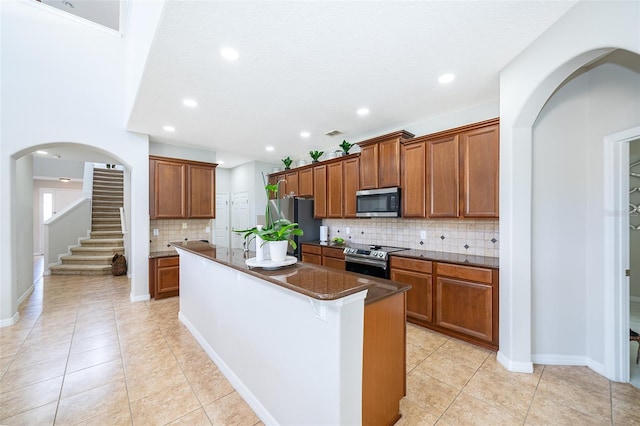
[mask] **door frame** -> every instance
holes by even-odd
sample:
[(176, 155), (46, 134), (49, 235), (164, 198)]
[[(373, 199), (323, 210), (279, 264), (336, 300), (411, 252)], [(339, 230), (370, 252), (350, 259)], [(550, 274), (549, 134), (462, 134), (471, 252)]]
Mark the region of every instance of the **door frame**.
[(629, 217), (628, 213), (629, 187), (628, 167), (629, 163), (629, 143), (640, 138), (640, 125), (605, 137), (604, 142), (604, 244), (605, 259), (603, 263), (605, 283), (611, 280), (612, 285), (605, 285), (604, 299), (605, 325), (605, 367), (607, 376), (613, 380), (629, 383), (630, 378), (629, 359), (629, 303), (630, 299), (629, 286), (629, 279), (624, 272), (629, 268)]

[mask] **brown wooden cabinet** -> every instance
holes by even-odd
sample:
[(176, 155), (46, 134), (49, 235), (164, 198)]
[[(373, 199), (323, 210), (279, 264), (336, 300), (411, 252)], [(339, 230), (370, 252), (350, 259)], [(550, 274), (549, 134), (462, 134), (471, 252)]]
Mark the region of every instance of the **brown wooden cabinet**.
[(333, 162), (327, 165), (327, 218), (341, 218), (343, 215), (342, 209), (343, 197), (343, 169), (342, 162)]
[(149, 261), (149, 289), (151, 298), (160, 299), (179, 295), (179, 255), (166, 257), (152, 258)]
[(400, 186), (401, 169), (400, 158), (400, 143), (415, 136), (405, 131), (396, 132), (358, 143), (361, 149), (360, 158), (360, 189), (371, 189)]
[(462, 134), (460, 143), (462, 171), (463, 217), (482, 217), (497, 218), (499, 214), (499, 124), (492, 125), (469, 131)]
[(310, 166), (298, 172), (298, 196), (303, 197), (308, 197), (312, 198), (314, 194), (313, 189), (313, 170)]
[(426, 141), (427, 153), (427, 185), (428, 215), (432, 218), (452, 218), (459, 217), (460, 210), (459, 205), (459, 162), (458, 135), (453, 135)]
[(356, 193), (359, 189), (359, 157), (354, 157), (343, 160), (342, 164), (343, 166), (343, 201), (342, 203), (343, 217), (348, 218), (352, 218), (356, 217)]
[(401, 150), (402, 154), (402, 190), (401, 194), (402, 202), (402, 216), (409, 218), (426, 218), (426, 142), (407, 145), (403, 145)]
[(215, 170), (216, 164), (150, 156), (149, 160), (150, 182), (149, 210), (151, 219), (180, 218), (215, 218)]
[(314, 190), (314, 217), (318, 219), (325, 218), (327, 217), (327, 165), (320, 165), (313, 168)]
[(438, 326), (466, 336), (498, 346), (498, 288), (497, 283), (498, 277), (497, 270), (482, 268), (441, 263), (437, 263), (436, 270), (437, 276), (435, 294), (435, 321)]
[(326, 246), (322, 246), (322, 265), (336, 269), (345, 270), (345, 262), (344, 257), (343, 248), (331, 247)]
[(314, 264), (318, 265), (322, 265), (322, 249), (319, 245), (306, 244), (302, 244), (301, 250), (302, 254), (302, 262)]
[(423, 322), (433, 322), (433, 302), (432, 271), (432, 261), (414, 259), (392, 256), (390, 259), (390, 280), (411, 285), (412, 287), (407, 293), (407, 317), (416, 320)]
[(298, 178), (298, 171), (290, 171), (285, 173), (284, 180), (285, 178), (284, 188), (280, 187), (280, 194), (279, 192), (280, 197), (287, 195), (293, 194), (297, 196), (299, 191)]

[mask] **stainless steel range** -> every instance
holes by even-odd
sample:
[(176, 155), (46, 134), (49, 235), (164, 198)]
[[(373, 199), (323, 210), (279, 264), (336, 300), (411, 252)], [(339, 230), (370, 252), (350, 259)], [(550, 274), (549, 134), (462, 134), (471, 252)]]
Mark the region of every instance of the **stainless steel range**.
[(345, 259), (345, 269), (349, 271), (382, 278), (389, 278), (388, 257), (388, 253), (406, 250), (406, 248), (393, 247), (376, 245), (363, 245), (353, 244), (344, 249)]

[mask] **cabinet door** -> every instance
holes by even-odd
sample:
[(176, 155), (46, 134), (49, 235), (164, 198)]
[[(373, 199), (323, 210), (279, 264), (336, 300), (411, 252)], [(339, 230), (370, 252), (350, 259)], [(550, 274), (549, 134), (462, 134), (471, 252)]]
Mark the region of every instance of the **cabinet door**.
[(447, 137), (426, 142), (427, 144), (427, 156), (428, 216), (434, 218), (453, 218), (459, 216), (459, 160), (458, 135)]
[(463, 133), (461, 139), (461, 162), (463, 166), (462, 175), (463, 213), (464, 217), (491, 217), (496, 219), (499, 215), (498, 211), (499, 201), (499, 125), (495, 125)]
[(418, 143), (416, 144), (406, 145), (402, 147), (403, 168), (402, 171), (402, 201), (403, 205), (402, 212), (402, 217), (407, 217), (426, 218), (426, 212), (426, 143)]
[(177, 296), (179, 292), (179, 257), (175, 256), (176, 257), (159, 258), (157, 261), (156, 280), (155, 279), (156, 287), (155, 291), (156, 299)]
[(359, 160), (357, 157), (343, 161), (343, 205), (344, 217), (356, 217), (356, 192), (359, 188)]
[(342, 212), (343, 185), (343, 175), (342, 162), (335, 162), (327, 165), (327, 217), (332, 218), (341, 218), (343, 213)]
[(360, 159), (360, 189), (374, 189), (378, 187), (378, 144), (372, 144), (361, 148)]
[(322, 257), (319, 255), (315, 254), (305, 253), (303, 251), (302, 256), (302, 262), (307, 263), (318, 265), (322, 265)]
[(378, 163), (379, 165), (378, 188), (392, 187), (396, 187), (400, 185), (400, 144), (399, 139), (396, 138), (388, 141), (379, 142), (379, 156)]
[(294, 195), (298, 195), (298, 171), (294, 172), (287, 172), (285, 175), (285, 179), (284, 192), (279, 194), (281, 197), (293, 193)]
[(432, 290), (432, 275), (398, 269), (391, 269), (390, 274), (390, 280), (410, 285), (413, 287), (407, 293), (407, 315), (416, 319), (432, 323), (433, 319), (432, 313), (433, 309)]
[(155, 170), (153, 195), (154, 199), (154, 218), (183, 218), (187, 217), (186, 204), (186, 165), (182, 163), (173, 162), (161, 160), (151, 160), (155, 161), (154, 170)]
[(188, 175), (188, 217), (193, 218), (215, 218), (215, 168), (210, 166), (194, 165), (187, 165)]
[(313, 197), (313, 168), (307, 168), (298, 172), (298, 195), (301, 197)]
[(327, 218), (327, 169), (326, 165), (313, 167), (314, 181), (314, 218)]
[(445, 277), (438, 277), (436, 287), (436, 325), (466, 334), (488, 342), (492, 342), (493, 332), (493, 286), (489, 285)]
[(323, 256), (322, 261), (322, 265), (328, 267), (335, 268), (333, 269), (345, 270), (345, 260), (329, 257)]
[[(271, 185), (276, 185), (280, 178), (280, 175), (276, 174), (270, 174), (268, 178), (268, 184)], [(269, 199), (274, 199), (276, 195), (271, 192), (269, 192)]]

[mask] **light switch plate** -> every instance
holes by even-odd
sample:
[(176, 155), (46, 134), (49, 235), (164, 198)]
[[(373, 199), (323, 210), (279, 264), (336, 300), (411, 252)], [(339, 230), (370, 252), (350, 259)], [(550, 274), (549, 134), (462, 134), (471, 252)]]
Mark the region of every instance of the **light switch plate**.
[(188, 227), (188, 226), (187, 222), (183, 222), (182, 225), (182, 229), (187, 229)]
[(153, 236), (159, 236), (159, 229), (155, 228), (153, 230)]
[(348, 227), (346, 227), (345, 231), (346, 235), (349, 235), (350, 233), (350, 228)]
[(205, 233), (210, 233), (211, 231), (210, 227), (206, 227), (205, 229)]
[(423, 240), (427, 238), (427, 232), (424, 230), (423, 229), (420, 233), (420, 238)]

